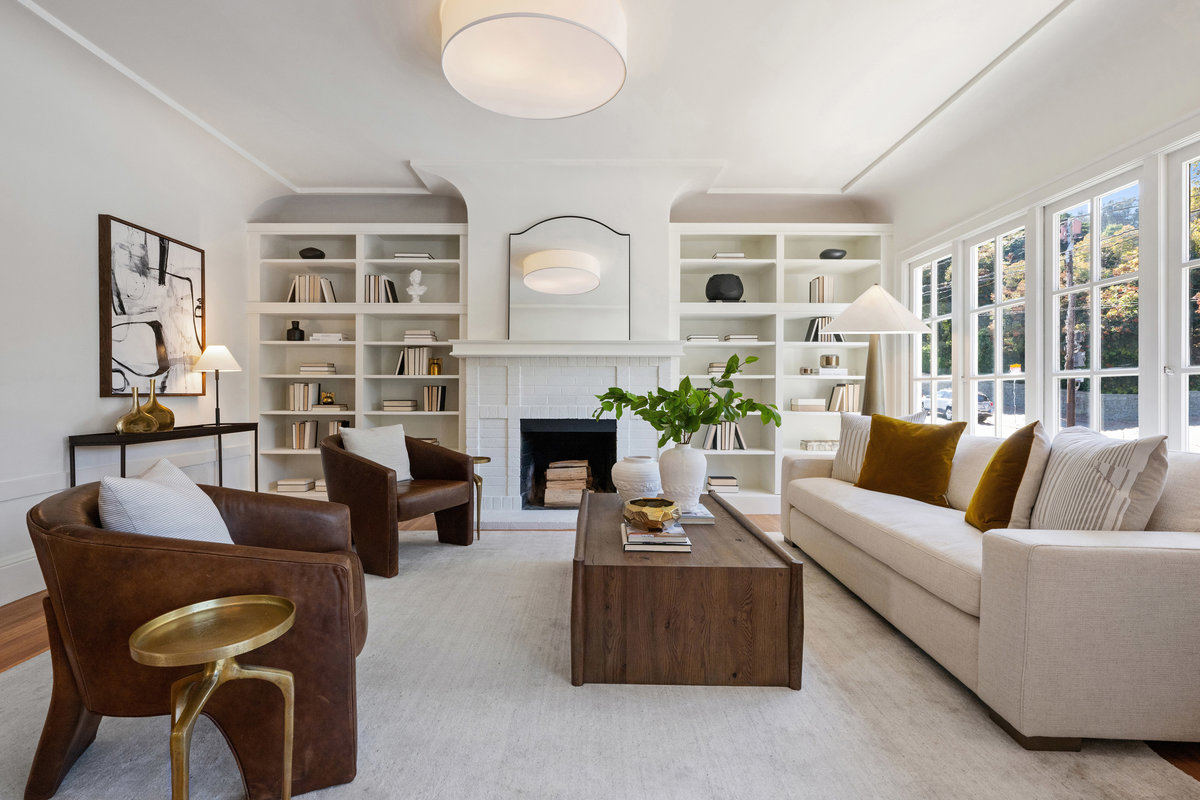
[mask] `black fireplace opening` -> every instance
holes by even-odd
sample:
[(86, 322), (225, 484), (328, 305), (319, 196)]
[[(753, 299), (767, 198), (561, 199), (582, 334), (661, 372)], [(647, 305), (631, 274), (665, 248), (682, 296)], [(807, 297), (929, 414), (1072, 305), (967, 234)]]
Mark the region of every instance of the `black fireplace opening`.
[(587, 460), (591, 470), (593, 492), (616, 492), (611, 479), (611, 470), (616, 461), (616, 421), (583, 419), (522, 419), (520, 423), (521, 465), (520, 488), (523, 508), (544, 508), (545, 472), (551, 462), (566, 460)]

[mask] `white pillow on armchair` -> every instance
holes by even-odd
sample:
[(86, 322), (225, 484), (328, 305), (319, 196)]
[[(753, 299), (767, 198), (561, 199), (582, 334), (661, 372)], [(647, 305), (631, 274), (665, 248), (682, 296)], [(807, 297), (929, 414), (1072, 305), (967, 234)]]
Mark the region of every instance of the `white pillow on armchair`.
[(103, 528), (131, 533), (227, 544), (234, 544), (225, 522), (210, 497), (177, 467), (166, 459), (161, 459), (140, 475), (134, 478), (102, 477), (99, 493), (99, 512)]
[(403, 424), (371, 428), (344, 428), (341, 432), (343, 444), (346, 451), (395, 470), (397, 481), (411, 481), (412, 477)]

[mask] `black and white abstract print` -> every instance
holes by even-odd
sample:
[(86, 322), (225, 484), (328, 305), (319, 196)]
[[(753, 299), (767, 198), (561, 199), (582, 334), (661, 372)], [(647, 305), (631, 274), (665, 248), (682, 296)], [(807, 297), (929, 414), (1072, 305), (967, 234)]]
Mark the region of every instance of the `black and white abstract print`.
[(203, 390), (202, 374), (191, 371), (191, 365), (202, 351), (204, 340), (203, 300), (203, 251), (110, 217), (108, 233), (111, 285), (111, 394), (128, 395), (135, 386), (144, 394), (153, 380), (159, 394), (201, 394)]

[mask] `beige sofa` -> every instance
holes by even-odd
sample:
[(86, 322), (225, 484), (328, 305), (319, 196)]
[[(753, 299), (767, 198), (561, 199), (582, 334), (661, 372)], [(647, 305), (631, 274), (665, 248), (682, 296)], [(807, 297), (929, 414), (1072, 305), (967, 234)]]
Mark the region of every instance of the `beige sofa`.
[(782, 527), (785, 536), (950, 671), (991, 709), (993, 718), (1023, 745), (1032, 749), (1078, 749), (1081, 738), (1200, 741), (1200, 532), (1200, 454), (1170, 453), (1166, 488), (1145, 532), (994, 530), (984, 534), (964, 522), (964, 511), (998, 439), (964, 436), (955, 455), (947, 508), (862, 489), (831, 478), (832, 456), (821, 452), (783, 459)]

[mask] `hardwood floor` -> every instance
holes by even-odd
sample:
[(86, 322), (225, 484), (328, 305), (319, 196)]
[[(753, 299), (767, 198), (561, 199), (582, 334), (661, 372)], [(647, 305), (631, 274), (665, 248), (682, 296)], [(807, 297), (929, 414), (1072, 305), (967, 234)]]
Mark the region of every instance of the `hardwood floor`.
[[(46, 593), (41, 592), (0, 607), (0, 673), (45, 651), (48, 645), (42, 609), (42, 599)], [(1162, 742), (1147, 742), (1153, 751), (1180, 770), (1200, 781), (1200, 743)], [(765, 532), (780, 531), (780, 515), (746, 515)], [(401, 530), (431, 530), (435, 528), (433, 515), (400, 523)]]

